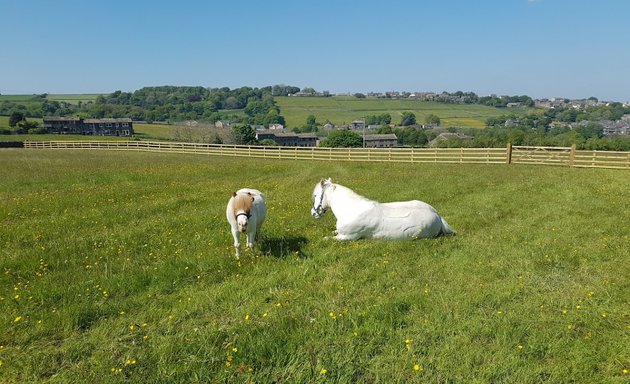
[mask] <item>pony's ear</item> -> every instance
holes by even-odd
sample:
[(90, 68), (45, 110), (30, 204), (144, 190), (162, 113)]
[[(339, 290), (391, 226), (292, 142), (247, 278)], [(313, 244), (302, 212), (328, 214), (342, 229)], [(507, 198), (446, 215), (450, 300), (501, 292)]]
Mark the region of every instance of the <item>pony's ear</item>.
[(232, 197), (236, 197), (237, 195), (237, 193), (235, 192), (233, 192)]
[(255, 200), (254, 196), (251, 196), (251, 197), (252, 202), (256, 201)]

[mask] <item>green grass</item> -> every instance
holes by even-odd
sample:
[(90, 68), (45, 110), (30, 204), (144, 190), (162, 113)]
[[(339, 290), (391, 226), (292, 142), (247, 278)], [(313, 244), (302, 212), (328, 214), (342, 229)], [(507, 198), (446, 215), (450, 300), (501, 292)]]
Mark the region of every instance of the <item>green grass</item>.
[[(99, 94), (48, 94), (46, 97), (47, 100), (52, 101), (66, 102), (70, 104), (78, 104), (81, 100), (81, 102), (85, 103), (89, 101), (95, 101)], [(8, 101), (22, 104), (26, 104), (34, 102), (40, 102), (41, 100), (36, 97), (38, 95), (0, 95), (0, 102), (4, 101)]]
[(48, 94), (47, 99), (51, 101), (59, 101), (59, 102), (63, 101), (72, 104), (76, 105), (80, 102), (85, 103), (90, 101), (94, 102), (100, 94)]
[(441, 126), (448, 127), (453, 126), (483, 128), (487, 118), (512, 113), (523, 113), (528, 109), (510, 109), (489, 107), (480, 105), (463, 105), (447, 104), (406, 99), (384, 99), (370, 98), (360, 99), (353, 97), (274, 97), (289, 127), (299, 127), (304, 125), (309, 115), (314, 115), (319, 123), (323, 124), (328, 120), (337, 125), (346, 124), (356, 120), (361, 120), (370, 115), (389, 113), (392, 118), (392, 123), (400, 123), (402, 112), (407, 111), (413, 112), (416, 116), (418, 123), (423, 123), (427, 115), (434, 114), (441, 118)]
[[(251, 382), (466, 383), (627, 383), (630, 366), (630, 312), (628, 301), (630, 266), (630, 172), (537, 166), (427, 165), (273, 161), (166, 154), (56, 150), (1, 150), (0, 219), (0, 383), (132, 382), (137, 383)], [(416, 198), (432, 203), (459, 233), (454, 237), (417, 241), (361, 241), (341, 243), (324, 239), (335, 226), (331, 214), (317, 221), (309, 217), (311, 189), (320, 178), (328, 177), (380, 202)], [(245, 186), (261, 189), (267, 196), (269, 213), (259, 248), (235, 261), (224, 209), (231, 192)]]

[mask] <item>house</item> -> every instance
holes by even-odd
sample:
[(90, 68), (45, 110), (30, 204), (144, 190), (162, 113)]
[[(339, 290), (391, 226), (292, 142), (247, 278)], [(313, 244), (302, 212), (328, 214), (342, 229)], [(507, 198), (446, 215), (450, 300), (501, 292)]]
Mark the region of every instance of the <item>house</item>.
[(364, 147), (375, 148), (394, 147), (398, 146), (398, 140), (396, 134), (372, 134), (364, 136)]
[(263, 131), (257, 131), (256, 136), (257, 140), (261, 141), (267, 139), (274, 140), (278, 146), (312, 147), (316, 147), (318, 138), (317, 135), (310, 133), (304, 133), (298, 134), (291, 132), (280, 132), (277, 130), (267, 130)]
[(350, 129), (353, 130), (361, 130), (365, 128), (365, 121), (359, 120), (354, 120), (350, 125)]
[(101, 135), (108, 136), (134, 136), (133, 123), (130, 118), (114, 118), (92, 119), (87, 119), (71, 117), (43, 117), (43, 125), (46, 129), (48, 133), (59, 134)]
[(223, 128), (227, 129), (231, 128), (232, 124), (228, 121), (223, 121), (219, 120), (215, 122), (215, 127), (218, 128), (223, 129)]
[(456, 140), (471, 140), (474, 138), (473, 137), (460, 133), (456, 133), (444, 132), (439, 134), (436, 138), (429, 142), (429, 146), (431, 147), (435, 147), (439, 145), (439, 143), (445, 141), (453, 139)]

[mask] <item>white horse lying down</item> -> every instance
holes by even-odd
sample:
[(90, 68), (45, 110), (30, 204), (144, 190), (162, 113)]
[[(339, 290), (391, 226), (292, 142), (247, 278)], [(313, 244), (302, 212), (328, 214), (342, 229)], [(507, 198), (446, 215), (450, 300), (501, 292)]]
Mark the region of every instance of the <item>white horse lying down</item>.
[(437, 212), (433, 207), (426, 203), (416, 200), (400, 202), (381, 203), (371, 200), (359, 195), (348, 188), (334, 183), (329, 179), (320, 181), (315, 187), (313, 193), (314, 203), (311, 213), (313, 217), (319, 218), (330, 208), (337, 219), (335, 240), (354, 240), (362, 238), (387, 239), (406, 239), (431, 238), (443, 235), (455, 234), (455, 232)]
[(266, 216), (266, 206), (264, 194), (255, 189), (244, 188), (234, 192), (227, 205), (226, 213), (227, 219), (231, 226), (231, 230), (234, 240), (234, 244), (236, 251), (236, 257), (240, 257), (240, 248), (239, 233), (247, 233), (247, 247), (253, 249), (255, 241), (259, 237), (260, 230)]

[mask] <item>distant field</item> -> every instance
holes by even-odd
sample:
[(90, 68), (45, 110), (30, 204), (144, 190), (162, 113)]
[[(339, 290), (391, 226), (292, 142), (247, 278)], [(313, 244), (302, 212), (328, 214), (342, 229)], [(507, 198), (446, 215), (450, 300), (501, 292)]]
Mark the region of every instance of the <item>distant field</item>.
[(144, 139), (171, 140), (190, 142), (198, 142), (215, 143), (218, 137), (225, 143), (230, 139), (230, 132), (226, 129), (220, 129), (209, 126), (195, 126), (175, 125), (134, 123), (134, 131), (137, 137)]
[(305, 124), (306, 118), (310, 115), (314, 115), (320, 124), (330, 120), (334, 125), (339, 125), (362, 119), (369, 115), (388, 113), (392, 116), (392, 123), (400, 123), (402, 112), (408, 111), (415, 114), (418, 123), (422, 123), (429, 114), (437, 115), (441, 120), (441, 125), (447, 127), (451, 126), (481, 128), (485, 127), (485, 120), (489, 117), (499, 116), (510, 113), (523, 113), (526, 109), (510, 109), (489, 107), (480, 105), (456, 105), (405, 99), (382, 99), (372, 98), (358, 99), (354, 97), (320, 97), (274, 97), (285, 119), (288, 127), (298, 127)]
[[(9, 116), (1, 116), (0, 114), (0, 129), (5, 128), (10, 128), (9, 123)], [(28, 117), (27, 119), (30, 123), (30, 121), (34, 121), (39, 123), (43, 122), (41, 118), (34, 118)], [(2, 140), (1, 138), (0, 136), (0, 140)]]
[(83, 103), (91, 101), (95, 101), (99, 94), (54, 94), (49, 96), (48, 94), (47, 99), (51, 101), (64, 101), (70, 104), (78, 104), (79, 101), (83, 102)]
[[(66, 102), (70, 104), (78, 104), (80, 101), (84, 103), (90, 101), (95, 101), (99, 94), (50, 94), (45, 98), (50, 101)], [(34, 93), (33, 95), (0, 95), (0, 102), (5, 101), (28, 104), (27, 103), (41, 101)]]

